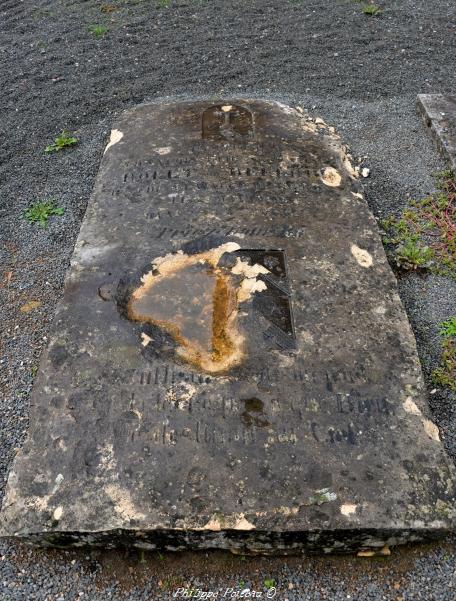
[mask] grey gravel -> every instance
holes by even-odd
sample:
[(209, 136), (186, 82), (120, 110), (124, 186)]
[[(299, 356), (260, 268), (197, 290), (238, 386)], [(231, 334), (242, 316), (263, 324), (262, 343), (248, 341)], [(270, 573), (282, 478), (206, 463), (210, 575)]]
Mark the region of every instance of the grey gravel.
[[(64, 276), (112, 121), (120, 111), (134, 104), (170, 95), (190, 97), (238, 94), (272, 98), (304, 107), (336, 127), (353, 152), (371, 172), (365, 183), (368, 200), (377, 217), (400, 212), (408, 198), (421, 197), (433, 190), (432, 173), (444, 167), (414, 110), (417, 93), (455, 92), (456, 7), (453, 0), (377, 0), (384, 10), (380, 17), (366, 17), (354, 1), (281, 0), (174, 0), (168, 9), (151, 0), (108, 0), (119, 10), (102, 14), (100, 1), (90, 0), (2, 0), (0, 7), (0, 81), (1, 85), (0, 156), (0, 336), (0, 491), (3, 487), (16, 448), (22, 444), (27, 428), (29, 395), (34, 373), (63, 284)], [(278, 584), (277, 600), (456, 600), (456, 539), (450, 538), (441, 544), (394, 550), (388, 559), (333, 558), (237, 558), (218, 553), (137, 557), (122, 552), (32, 550), (4, 541), (0, 543), (0, 600), (170, 599), (179, 585), (215, 591), (244, 584), (265, 592), (264, 578), (273, 578)], [(430, 394), (431, 407), (448, 452), (456, 459), (456, 395), (434, 389), (429, 376), (439, 360), (438, 322), (456, 313), (456, 283), (440, 277), (411, 275), (399, 279), (400, 292), (414, 329)], [(50, 197), (66, 210), (64, 216), (51, 218), (48, 229), (28, 225), (21, 213), (31, 202)], [(42, 150), (64, 127), (75, 132), (81, 144), (57, 155), (46, 155)], [(106, 24), (109, 32), (98, 40), (87, 29), (94, 23)], [(40, 300), (42, 306), (26, 314), (19, 310), (29, 300)]]

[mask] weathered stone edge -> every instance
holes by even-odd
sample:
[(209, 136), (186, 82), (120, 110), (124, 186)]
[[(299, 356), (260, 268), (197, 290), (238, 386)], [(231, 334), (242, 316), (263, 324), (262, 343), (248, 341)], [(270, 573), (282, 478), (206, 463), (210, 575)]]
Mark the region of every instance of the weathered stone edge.
[(353, 553), (365, 550), (370, 551), (408, 543), (427, 542), (438, 540), (449, 534), (449, 530), (445, 528), (415, 528), (405, 529), (397, 528), (385, 529), (368, 528), (362, 529), (348, 529), (284, 532), (259, 531), (251, 532), (231, 530), (223, 530), (215, 532), (159, 530), (151, 531), (118, 529), (105, 531), (87, 532), (43, 532), (4, 537), (13, 540), (17, 540), (30, 546), (71, 548), (72, 547), (101, 547), (105, 548), (132, 547), (147, 550), (161, 549), (171, 551), (200, 550), (226, 550), (237, 553), (265, 554), (269, 555), (306, 554)]
[[(438, 150), (450, 163), (452, 169), (456, 171), (456, 139), (454, 142), (449, 135), (443, 118), (441, 109), (445, 109), (448, 105), (448, 96), (441, 94), (419, 94), (417, 97), (417, 108), (425, 125), (430, 131)], [(456, 109), (452, 117), (454, 121), (454, 126), (456, 129)], [(456, 96), (450, 96), (454, 101), (456, 107)]]

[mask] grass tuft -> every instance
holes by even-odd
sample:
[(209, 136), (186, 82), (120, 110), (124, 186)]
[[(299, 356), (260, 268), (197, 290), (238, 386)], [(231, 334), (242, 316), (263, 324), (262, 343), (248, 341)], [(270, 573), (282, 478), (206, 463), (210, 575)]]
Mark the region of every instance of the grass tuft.
[(88, 31), (93, 34), (94, 37), (99, 38), (103, 37), (108, 31), (108, 28), (102, 25), (93, 25), (89, 26)]
[(425, 269), (430, 267), (434, 256), (434, 251), (427, 246), (423, 246), (415, 237), (411, 237), (404, 240), (398, 247), (396, 251), (396, 262), (399, 267), (408, 270)]
[(372, 3), (366, 3), (368, 4), (363, 4), (361, 7), (363, 13), (368, 16), (378, 16), (383, 12), (381, 8), (376, 5)]

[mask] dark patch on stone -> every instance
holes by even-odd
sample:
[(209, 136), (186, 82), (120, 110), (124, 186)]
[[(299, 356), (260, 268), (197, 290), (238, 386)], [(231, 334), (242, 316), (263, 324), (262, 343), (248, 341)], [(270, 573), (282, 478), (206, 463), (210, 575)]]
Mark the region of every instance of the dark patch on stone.
[(239, 255), (235, 252), (225, 252), (221, 257), (218, 262), (218, 267), (230, 269), (234, 267), (237, 261), (237, 259)]
[(58, 344), (54, 346), (49, 350), (49, 357), (53, 365), (57, 368), (61, 367), (67, 360), (69, 356), (69, 354), (65, 346), (64, 346)]
[[(106, 151), (71, 263), (64, 298), (56, 313), (49, 351), (44, 356), (33, 393), (29, 438), (14, 462), (1, 515), (1, 534), (41, 545), (139, 546), (143, 548), (228, 548), (240, 553), (356, 551), (441, 536), (455, 526), (455, 473), (428, 419), (428, 412), (415, 344), (372, 216), (364, 200), (353, 194), (361, 189), (347, 163), (341, 143), (327, 128), (273, 102), (228, 100), (222, 106), (244, 107), (238, 116), (215, 115), (212, 102), (142, 105), (124, 115), (116, 126), (124, 138)], [(244, 270), (257, 269), (256, 288), (238, 307), (236, 326), (243, 339), (242, 361), (222, 373), (210, 374), (177, 358), (176, 339), (161, 326), (129, 319), (128, 308), (132, 295), (157, 258), (182, 253), (191, 257), (236, 241), (212, 268), (232, 272), (242, 259)], [(340, 174), (340, 186), (328, 185), (320, 177), (330, 165)], [(238, 273), (233, 284), (237, 291), (248, 277)], [(180, 304), (194, 300), (181, 289)]]
[(114, 294), (112, 298), (115, 302), (119, 313), (123, 318), (128, 319), (128, 304), (131, 298), (133, 291), (141, 285), (141, 278), (151, 270), (151, 264), (141, 266), (141, 268), (133, 271), (133, 273), (124, 274), (118, 279)]
[(240, 399), (244, 404), (245, 409), (241, 416), (241, 422), (247, 426), (255, 426), (261, 428), (269, 427), (270, 423), (264, 416), (264, 402), (257, 398), (250, 398), (248, 399)]
[(142, 354), (145, 359), (152, 362), (160, 358), (170, 360), (175, 357), (175, 352), (177, 344), (173, 337), (163, 329), (153, 324), (144, 323), (141, 328), (141, 332), (147, 335), (151, 339), (150, 343), (142, 349)]
[(118, 284), (119, 283), (115, 280), (109, 281), (103, 283), (99, 288), (98, 293), (101, 298), (106, 301), (114, 300), (113, 299), (115, 295)]
[(209, 234), (195, 239), (188, 242), (182, 245), (182, 252), (186, 254), (191, 255), (197, 254), (217, 247), (221, 245), (227, 241), (226, 237), (215, 234)]
[[(332, 486), (333, 478), (332, 474), (324, 469), (319, 465), (313, 465), (307, 472), (305, 476), (306, 481), (312, 484), (316, 489), (323, 489)], [(349, 473), (345, 473), (344, 476), (349, 476)]]
[(195, 486), (199, 485), (207, 478), (207, 474), (206, 474), (199, 469), (197, 468), (192, 468), (189, 472), (187, 478), (187, 483), (190, 485)]

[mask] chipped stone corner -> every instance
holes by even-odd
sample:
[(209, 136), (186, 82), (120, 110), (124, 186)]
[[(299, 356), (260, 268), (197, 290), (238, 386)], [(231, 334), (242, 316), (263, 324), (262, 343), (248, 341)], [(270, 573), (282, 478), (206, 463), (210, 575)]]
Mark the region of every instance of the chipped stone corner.
[(326, 167), (323, 171), (321, 175), (321, 179), (324, 184), (330, 187), (339, 187), (342, 181), (342, 177), (336, 169), (332, 167)]
[(235, 514), (227, 516), (223, 516), (219, 514), (214, 514), (207, 523), (203, 526), (202, 530), (208, 530), (214, 532), (220, 532), (224, 530), (250, 531), (255, 529), (255, 525), (248, 520), (246, 518), (244, 513)]
[(429, 419), (423, 419), (422, 421), (424, 429), (427, 435), (433, 440), (437, 442), (440, 442), (440, 436), (438, 427)]
[(104, 153), (106, 153), (109, 148), (116, 144), (123, 138), (124, 134), (120, 130), (114, 129), (111, 132), (110, 139), (106, 147), (105, 148)]
[[(297, 105), (294, 110), (300, 117), (303, 122), (302, 128), (313, 135), (318, 134), (326, 138), (326, 142), (334, 152), (339, 157), (340, 163), (339, 169), (329, 166), (321, 172), (320, 179), (327, 187), (340, 187), (343, 179), (341, 173), (343, 170), (353, 180), (359, 180), (361, 175), (359, 166), (354, 167), (352, 163), (353, 158), (349, 151), (347, 146), (343, 143), (340, 136), (334, 127), (327, 124), (322, 118), (318, 117), (314, 118), (309, 115), (307, 110)], [(364, 198), (360, 192), (354, 194), (360, 198)]]
[(354, 516), (356, 513), (357, 509), (357, 505), (352, 503), (343, 503), (345, 504), (341, 505), (340, 512), (343, 515), (347, 517)]

